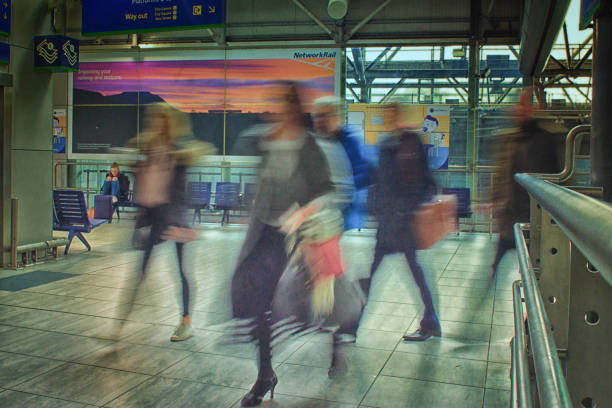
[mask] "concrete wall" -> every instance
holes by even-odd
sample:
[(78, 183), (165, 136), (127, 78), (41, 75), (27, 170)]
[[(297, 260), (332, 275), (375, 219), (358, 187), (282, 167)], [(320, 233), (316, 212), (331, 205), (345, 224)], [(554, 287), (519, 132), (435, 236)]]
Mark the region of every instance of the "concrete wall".
[[(6, 130), (9, 143), (10, 162), (2, 160), (2, 169), (3, 175), (10, 173), (11, 183), (5, 186), (3, 197), (5, 208), (11, 205), (6, 201), (9, 195), (19, 200), (18, 244), (24, 244), (38, 242), (52, 237), (52, 119), (53, 97), (53, 74), (47, 71), (34, 70), (34, 36), (39, 35), (52, 34), (51, 19), (47, 0), (20, 0), (12, 2), (12, 19), (10, 40), (11, 48), (11, 62), (9, 70), (13, 77), (13, 87), (5, 92), (6, 120), (9, 124)], [(4, 229), (5, 236), (10, 227), (10, 219), (5, 218)]]

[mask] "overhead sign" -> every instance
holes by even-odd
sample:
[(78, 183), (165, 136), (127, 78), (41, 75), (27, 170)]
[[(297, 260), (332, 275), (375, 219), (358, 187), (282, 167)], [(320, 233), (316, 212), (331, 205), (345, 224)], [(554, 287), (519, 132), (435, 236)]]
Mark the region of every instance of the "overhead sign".
[(10, 32), (11, 12), (11, 0), (0, 0), (0, 34), (9, 36)]
[(0, 63), (5, 64), (9, 64), (10, 62), (10, 45), (7, 43), (0, 43)]
[(224, 22), (224, 0), (87, 0), (83, 0), (82, 15), (82, 35), (92, 35), (145, 32), (189, 29), (216, 26), (222, 26)]
[(587, 29), (591, 23), (595, 15), (598, 11), (601, 5), (601, 0), (581, 0), (580, 13), (579, 28), (582, 30)]
[(79, 45), (78, 40), (61, 35), (50, 35), (46, 36), (39, 36), (35, 37), (35, 56), (34, 60), (35, 64), (35, 68), (42, 69), (48, 69), (59, 72), (72, 71), (78, 71), (79, 53)]

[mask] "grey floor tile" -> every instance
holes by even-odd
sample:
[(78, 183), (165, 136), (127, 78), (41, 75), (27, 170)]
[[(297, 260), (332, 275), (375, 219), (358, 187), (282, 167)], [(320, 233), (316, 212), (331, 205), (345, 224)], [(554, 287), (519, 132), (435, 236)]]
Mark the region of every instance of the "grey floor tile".
[(38, 330), (20, 327), (8, 326), (3, 326), (9, 329), (3, 330), (0, 333), (0, 350), (7, 350), (12, 344), (23, 340), (28, 338), (37, 336), (44, 333)]
[(506, 390), (510, 390), (511, 385), (510, 382), (510, 364), (502, 363), (489, 362), (487, 367), (487, 371), (486, 388), (502, 389)]
[(486, 389), (485, 391), (484, 408), (507, 408), (510, 403), (510, 391), (505, 390), (491, 389)]
[[(59, 330), (63, 333), (72, 334), (103, 339), (114, 339), (115, 331), (120, 322), (121, 321), (115, 319), (92, 316), (87, 316), (72, 322), (71, 324), (66, 325)], [(149, 324), (129, 321), (124, 324), (121, 330), (121, 338), (124, 338), (152, 326)], [(168, 326), (166, 330), (171, 330)], [(170, 335), (167, 336), (168, 340)]]
[[(353, 372), (362, 372), (372, 374), (378, 374), (391, 354), (391, 351), (368, 349), (346, 345), (339, 348), (338, 353), (347, 366), (348, 371)], [(331, 362), (332, 350), (331, 345), (324, 347), (317, 343), (309, 342), (304, 345), (287, 360), (288, 363), (324, 368), (329, 368)]]
[(190, 357), (190, 353), (186, 351), (176, 350), (121, 342), (113, 344), (75, 360), (79, 363), (145, 374), (154, 375), (184, 359)]
[(104, 340), (58, 333), (48, 332), (41, 332), (39, 334), (24, 338), (20, 341), (12, 343), (4, 347), (4, 351), (27, 354), (32, 356), (45, 357), (61, 360), (70, 361), (99, 349), (111, 343), (111, 342)]
[(406, 352), (421, 355), (436, 355), (456, 358), (478, 360), (486, 361), (489, 346), (487, 341), (481, 341), (462, 339), (456, 339), (442, 337), (438, 338), (431, 338), (424, 342), (413, 342), (401, 341), (397, 347), (397, 351)]
[(491, 342), (509, 342), (514, 336), (514, 326), (493, 326), (491, 332)]
[(492, 320), (492, 314), (490, 310), (482, 310), (468, 309), (445, 307), (437, 308), (437, 312), (440, 319), (447, 321), (463, 322), (467, 323), (490, 324)]
[(374, 407), (391, 407), (414, 408), (430, 407), (443, 408), (471, 408), (481, 407), (483, 398), (483, 388), (472, 387), (402, 378), (383, 376), (379, 376), (365, 398), (362, 405)]
[[(484, 324), (449, 321), (441, 320), (440, 322), (442, 330), (442, 337), (457, 340), (465, 339), (485, 342), (489, 341), (491, 326)], [(419, 325), (419, 321), (415, 320), (408, 330), (410, 332), (415, 331)]]
[(161, 408), (172, 407), (176, 408), (185, 407), (230, 407), (244, 395), (244, 390), (199, 383), (166, 378), (152, 378), (116, 399), (106, 405), (107, 407), (118, 408), (128, 407), (135, 408)]
[(450, 357), (430, 355), (419, 355), (410, 353), (394, 352), (390, 359), (383, 370), (382, 374), (390, 376), (440, 382), (447, 383), (480, 387), (484, 387), (485, 378), (486, 362), (474, 360), (452, 358)]
[(367, 329), (393, 332), (404, 331), (410, 326), (414, 319), (414, 315), (401, 317), (385, 315), (373, 314), (365, 312), (360, 323), (360, 327)]
[(94, 405), (103, 405), (151, 377), (143, 375), (84, 365), (74, 364), (67, 364), (60, 367), (15, 387), (18, 390), (31, 393)]
[(311, 367), (288, 364), (284, 364), (276, 370), (279, 380), (277, 391), (283, 394), (302, 397), (318, 399), (329, 401), (356, 404), (360, 401), (367, 391), (374, 380), (376, 376), (363, 373), (347, 373), (345, 376), (332, 380), (328, 378), (328, 369), (324, 368)]
[(8, 390), (0, 393), (0, 406), (5, 407), (25, 407), (48, 408), (76, 408), (87, 407), (88, 405), (78, 403), (64, 400), (15, 391)]
[(512, 326), (514, 325), (514, 315), (513, 313), (505, 312), (501, 312), (495, 311), (493, 315), (493, 325), (497, 325)]
[[(171, 342), (170, 337), (174, 331), (174, 327), (167, 325), (147, 325), (135, 331), (131, 334), (128, 333), (122, 337), (122, 341), (131, 343), (155, 346), (175, 349), (195, 351), (199, 351), (207, 345), (216, 340), (218, 333), (199, 329), (193, 329), (193, 337), (184, 341), (176, 342)], [(129, 322), (127, 325), (134, 322)]]
[(63, 364), (63, 362), (59, 361), (40, 358), (11, 353), (0, 352), (0, 386), (8, 388), (15, 385), (28, 380)]
[(257, 368), (256, 361), (237, 357), (222, 356), (200, 353), (194, 353), (190, 357), (185, 359), (162, 372), (159, 376), (178, 379), (189, 380), (216, 385), (247, 389), (251, 387), (257, 377)]
[[(260, 407), (265, 408), (343, 408), (356, 408), (358, 405), (339, 403), (329, 401), (290, 396), (275, 393), (274, 399), (264, 399)], [(231, 408), (240, 408), (240, 403), (239, 401)], [(265, 397), (269, 398), (269, 394)]]
[(377, 314), (399, 317), (413, 317), (417, 314), (421, 312), (423, 308), (412, 304), (400, 303), (396, 303), (380, 301), (368, 301), (366, 309), (366, 313)]
[(489, 350), (489, 355), (488, 360), (494, 362), (506, 363), (510, 363), (511, 357), (511, 351), (510, 342), (494, 342), (490, 343)]
[(355, 345), (358, 347), (375, 349), (386, 350), (394, 350), (397, 345), (401, 340), (403, 332), (390, 332), (366, 329), (360, 327)]

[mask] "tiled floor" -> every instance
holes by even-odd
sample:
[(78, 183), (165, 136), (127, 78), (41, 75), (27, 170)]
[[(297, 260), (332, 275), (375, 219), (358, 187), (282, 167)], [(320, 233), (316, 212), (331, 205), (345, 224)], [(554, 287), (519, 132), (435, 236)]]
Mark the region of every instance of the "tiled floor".
[[(76, 241), (68, 257), (16, 271), (0, 269), (0, 278), (16, 277), (0, 291), (0, 407), (236, 407), (256, 376), (255, 354), (249, 345), (225, 345), (216, 325), (229, 317), (229, 281), (246, 230), (240, 226), (202, 228), (202, 239), (190, 245), (188, 263), (197, 280), (196, 301), (193, 321), (197, 336), (181, 344), (168, 341), (179, 316), (178, 291), (174, 251), (170, 244), (161, 245), (155, 252), (151, 271), (119, 343), (110, 342), (112, 323), (120, 308), (121, 289), (133, 282), (141, 253), (129, 249), (131, 222), (123, 221), (95, 229), (89, 236), (94, 249), (87, 254)], [(485, 234), (464, 234), (450, 237), (418, 255), (431, 285), (442, 322), (443, 337), (420, 343), (401, 342), (402, 333), (416, 328), (422, 305), (404, 260), (399, 256), (388, 256), (375, 277), (371, 296), (356, 345), (347, 347), (345, 354), (349, 372), (340, 378), (328, 379), (327, 370), (330, 359), (330, 334), (318, 333), (285, 343), (275, 350), (273, 362), (279, 379), (274, 401), (264, 400), (264, 407), (487, 407), (507, 407), (509, 398), (510, 339), (513, 333), (512, 322), (511, 282), (517, 278), (515, 253), (507, 254), (493, 288), (489, 289), (489, 266), (496, 243)], [(375, 241), (371, 230), (347, 235), (342, 241), (350, 275), (357, 278), (368, 271)], [(41, 270), (40, 274), (21, 275)], [(43, 280), (32, 283), (40, 275)]]

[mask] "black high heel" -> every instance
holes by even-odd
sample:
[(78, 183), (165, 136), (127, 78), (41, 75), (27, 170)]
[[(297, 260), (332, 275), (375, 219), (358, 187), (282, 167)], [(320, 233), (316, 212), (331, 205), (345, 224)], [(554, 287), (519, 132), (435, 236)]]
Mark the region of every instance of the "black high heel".
[(243, 398), (241, 402), (241, 406), (245, 407), (249, 407), (256, 406), (261, 404), (263, 398), (268, 391), (270, 391), (270, 396), (272, 400), (274, 397), (274, 390), (278, 382), (277, 376), (274, 373), (273, 376), (268, 378), (258, 378), (256, 382), (251, 389)]

